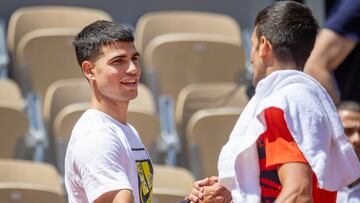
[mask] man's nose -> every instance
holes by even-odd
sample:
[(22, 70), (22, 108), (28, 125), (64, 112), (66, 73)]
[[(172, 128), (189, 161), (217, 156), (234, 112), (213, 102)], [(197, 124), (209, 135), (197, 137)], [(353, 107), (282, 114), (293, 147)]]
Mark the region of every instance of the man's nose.
[(131, 61), (128, 68), (126, 72), (129, 74), (135, 74), (139, 72), (140, 67), (139, 67), (132, 61)]

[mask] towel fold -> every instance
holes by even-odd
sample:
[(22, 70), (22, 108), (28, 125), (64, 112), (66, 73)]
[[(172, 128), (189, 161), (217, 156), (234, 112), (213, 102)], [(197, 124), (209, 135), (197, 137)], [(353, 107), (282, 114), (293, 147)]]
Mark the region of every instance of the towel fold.
[(360, 176), (360, 163), (351, 145), (347, 142), (342, 125), (335, 106), (324, 88), (314, 79), (308, 75), (302, 72), (293, 70), (282, 70), (274, 72), (258, 83), (255, 94), (242, 113), (230, 135), (228, 142), (224, 145), (221, 151), (218, 163), (219, 179), (221, 184), (231, 191), (234, 203), (245, 203), (260, 202), (259, 165), (259, 160), (257, 152), (256, 140), (266, 129), (266, 123), (264, 117), (264, 109), (271, 107), (276, 107), (283, 110), (285, 118), (288, 128), (296, 143), (311, 167), (317, 178), (319, 187), (331, 191), (335, 191), (340, 189), (349, 184)]

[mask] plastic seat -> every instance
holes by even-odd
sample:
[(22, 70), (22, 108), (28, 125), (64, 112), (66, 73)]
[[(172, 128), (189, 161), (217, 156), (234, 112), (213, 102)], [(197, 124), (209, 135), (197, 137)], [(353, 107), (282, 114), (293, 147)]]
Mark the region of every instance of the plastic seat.
[(32, 90), (44, 96), (46, 91), (50, 84), (58, 80), (63, 79), (76, 78), (83, 77), (82, 71), (77, 62), (75, 52), (72, 43), (73, 37), (81, 30), (76, 28), (44, 28), (31, 31), (24, 36), (18, 43), (16, 57), (15, 56), (16, 63), (14, 71), (15, 78), (21, 85), (24, 91)]
[(238, 80), (239, 76), (243, 74), (245, 58), (242, 45), (232, 38), (220, 35), (196, 34), (168, 34), (155, 37), (146, 48), (144, 56), (144, 61), (146, 68), (146, 74), (154, 74), (160, 94), (172, 96), (175, 99), (182, 88), (188, 85), (196, 83), (223, 82), (234, 82)]
[(221, 107), (223, 108), (209, 109), (204, 109), (197, 112), (192, 116), (187, 126), (187, 139), (190, 147), (196, 147), (191, 149), (190, 150), (190, 166), (196, 177), (199, 178), (207, 177), (217, 175), (217, 161), (222, 147), (227, 141), (231, 131), (237, 120), (243, 108), (229, 107)]
[(37, 163), (30, 161), (20, 160), (0, 159), (0, 202), (33, 203), (65, 203), (64, 191), (60, 182), (60, 177), (55, 168), (49, 164), (41, 163)]
[(185, 196), (189, 195), (192, 189), (193, 184), (195, 181), (194, 177), (191, 172), (184, 168), (167, 166), (161, 165), (154, 165), (154, 169), (153, 192), (153, 201), (160, 203), (170, 203), (179, 201), (184, 200)]
[(136, 25), (135, 33), (136, 41), (137, 48), (139, 52), (143, 53), (149, 42), (157, 36), (164, 34), (175, 33), (200, 33), (215, 34), (224, 35), (233, 38), (239, 42), (240, 42), (241, 38), (241, 34), (239, 25), (236, 20), (229, 16), (221, 14), (205, 12), (183, 11), (164, 11), (160, 12), (153, 12), (147, 13), (140, 17)]
[(20, 89), (17, 83), (14, 81), (10, 79), (6, 78), (1, 78), (0, 81), (0, 102), (4, 104), (4, 103), (15, 106), (20, 109), (24, 108), (24, 100)]
[(175, 111), (175, 115), (177, 127), (180, 133), (183, 145), (184, 157), (185, 162), (187, 163), (190, 161), (190, 157), (188, 153), (188, 149), (192, 147), (189, 144), (186, 128), (188, 124), (189, 119), (198, 111), (204, 109), (208, 109), (226, 107), (234, 107), (241, 108), (245, 106), (248, 102), (248, 98), (246, 94), (246, 86), (234, 83), (206, 83), (202, 84), (194, 84), (187, 86), (180, 91), (176, 104)]
[(77, 7), (63, 6), (34, 6), (32, 7), (25, 7), (17, 9), (11, 16), (9, 21), (7, 39), (8, 37), (8, 47), (11, 54), (14, 55), (17, 47), (17, 44), (22, 37), (29, 32), (36, 29), (49, 28), (76, 28), (80, 29), (89, 24), (97, 20), (112, 20), (111, 16), (107, 13), (101, 10), (95, 9)]
[(246, 86), (233, 83), (206, 83), (202, 84), (195, 84), (189, 85), (182, 89), (179, 94), (176, 103), (176, 111), (175, 109), (176, 122), (180, 132), (185, 133), (185, 129), (190, 118), (193, 114), (202, 109), (216, 108), (223, 107), (238, 107), (242, 108), (247, 104), (248, 98), (246, 92)]
[(24, 101), (22, 95), (18, 86), (15, 82), (9, 79), (0, 79), (0, 136), (0, 158), (14, 158), (17, 151), (17, 147), (20, 142), (24, 137), (28, 130), (29, 124), (27, 115), (24, 111)]
[(44, 98), (43, 113), (45, 122), (47, 125), (49, 130), (51, 131), (54, 123), (55, 118), (60, 111), (65, 107), (71, 104), (78, 103), (86, 103), (91, 101), (91, 91), (88, 83), (85, 78), (76, 78), (72, 79), (66, 79), (58, 80), (52, 83), (47, 90)]

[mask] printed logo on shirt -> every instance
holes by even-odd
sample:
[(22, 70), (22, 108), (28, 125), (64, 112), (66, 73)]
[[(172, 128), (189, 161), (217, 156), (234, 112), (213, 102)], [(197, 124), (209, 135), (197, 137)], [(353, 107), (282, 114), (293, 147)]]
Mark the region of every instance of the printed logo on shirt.
[(136, 163), (138, 174), (139, 184), (139, 188), (140, 202), (143, 203), (150, 203), (152, 202), (152, 198), (153, 178), (153, 170), (152, 165), (150, 160), (137, 160)]

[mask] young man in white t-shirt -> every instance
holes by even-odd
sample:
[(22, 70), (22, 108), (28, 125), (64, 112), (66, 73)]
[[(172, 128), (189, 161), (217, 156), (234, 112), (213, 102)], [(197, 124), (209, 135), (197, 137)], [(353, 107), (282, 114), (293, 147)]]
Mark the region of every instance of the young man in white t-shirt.
[(105, 202), (122, 203), (152, 203), (152, 184), (153, 170), (150, 158), (135, 129), (127, 123), (127, 112), (129, 101), (137, 97), (137, 89), (141, 72), (138, 53), (134, 45), (134, 39), (132, 30), (116, 23), (107, 21), (96, 21), (83, 29), (75, 38), (74, 43), (77, 59), (82, 71), (90, 85), (92, 96), (91, 108), (83, 114), (74, 127), (67, 149), (65, 161), (65, 183), (70, 203), (85, 203), (92, 202), (101, 203)]

